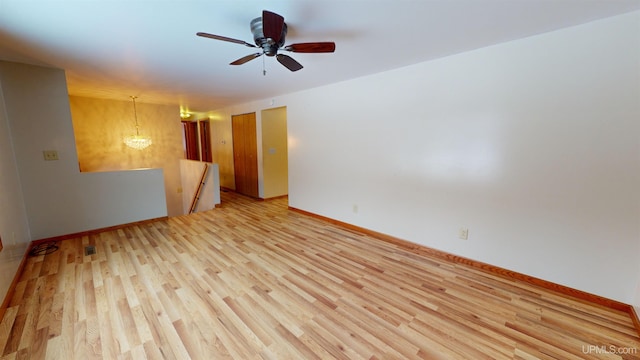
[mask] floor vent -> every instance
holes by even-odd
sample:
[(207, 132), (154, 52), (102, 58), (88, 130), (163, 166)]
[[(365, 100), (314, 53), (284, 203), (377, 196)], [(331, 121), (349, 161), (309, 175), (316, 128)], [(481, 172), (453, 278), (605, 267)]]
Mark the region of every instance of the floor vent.
[(85, 252), (84, 250), (85, 256), (93, 255), (96, 254), (96, 249), (94, 245), (87, 245), (89, 246), (85, 246)]

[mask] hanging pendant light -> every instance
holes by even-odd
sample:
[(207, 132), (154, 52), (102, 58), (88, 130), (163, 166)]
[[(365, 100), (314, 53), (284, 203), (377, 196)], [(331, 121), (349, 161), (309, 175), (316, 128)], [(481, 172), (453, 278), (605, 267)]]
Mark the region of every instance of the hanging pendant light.
[(142, 150), (150, 146), (152, 142), (151, 138), (147, 136), (143, 136), (139, 134), (139, 123), (138, 125), (136, 106), (135, 99), (138, 97), (131, 96), (133, 103), (135, 124), (136, 130), (136, 134), (134, 135), (125, 137), (124, 142), (125, 144), (133, 149)]

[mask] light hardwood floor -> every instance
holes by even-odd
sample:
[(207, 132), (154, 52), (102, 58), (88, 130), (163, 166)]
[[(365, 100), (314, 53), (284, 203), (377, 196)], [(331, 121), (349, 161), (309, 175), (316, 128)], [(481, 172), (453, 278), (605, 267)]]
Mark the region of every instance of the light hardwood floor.
[[(0, 325), (0, 359), (12, 359), (426, 359), (640, 359), (640, 342), (628, 314), (568, 298), (530, 285), (514, 282), (463, 265), (412, 253), (397, 246), (287, 209), (287, 199), (258, 202), (230, 193), (223, 193), (223, 207), (205, 212), (58, 242), (61, 249), (49, 255), (29, 258), (8, 309)], [(96, 255), (84, 256), (85, 245), (96, 245)]]

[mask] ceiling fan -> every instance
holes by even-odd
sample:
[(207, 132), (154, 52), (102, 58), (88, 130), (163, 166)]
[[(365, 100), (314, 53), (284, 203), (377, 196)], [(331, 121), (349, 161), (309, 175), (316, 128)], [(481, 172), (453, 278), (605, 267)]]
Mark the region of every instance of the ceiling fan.
[(291, 71), (298, 71), (304, 67), (291, 57), (283, 54), (279, 54), (277, 50), (285, 50), (290, 52), (309, 53), (331, 53), (335, 51), (335, 42), (320, 42), (298, 43), (284, 46), (287, 32), (287, 25), (281, 15), (263, 9), (262, 17), (255, 18), (250, 23), (251, 32), (252, 32), (255, 44), (251, 44), (244, 41), (227, 37), (201, 32), (196, 33), (198, 36), (235, 43), (255, 48), (261, 48), (262, 51), (242, 57), (230, 63), (230, 65), (240, 65), (263, 55), (272, 57), (275, 56), (278, 61)]

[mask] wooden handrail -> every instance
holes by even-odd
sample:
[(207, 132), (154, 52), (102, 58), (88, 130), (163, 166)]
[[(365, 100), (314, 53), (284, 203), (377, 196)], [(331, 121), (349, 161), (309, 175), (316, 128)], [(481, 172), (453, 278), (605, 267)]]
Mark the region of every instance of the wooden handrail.
[(195, 193), (190, 207), (189, 214), (191, 214), (194, 212), (197, 205), (202, 188), (204, 186), (209, 166), (209, 164), (205, 162), (201, 178)]

